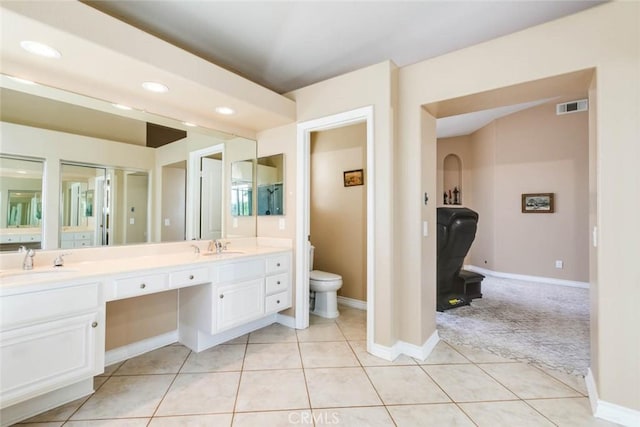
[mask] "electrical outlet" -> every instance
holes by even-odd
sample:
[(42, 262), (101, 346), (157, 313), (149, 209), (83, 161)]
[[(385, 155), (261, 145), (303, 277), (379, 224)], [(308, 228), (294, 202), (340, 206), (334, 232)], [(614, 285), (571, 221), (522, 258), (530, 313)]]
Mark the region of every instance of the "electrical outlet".
[(170, 226), (171, 224), (170, 225), (170, 220), (169, 218), (165, 218), (164, 221), (164, 225), (166, 226)]
[(563, 261), (561, 260), (556, 260), (555, 263), (555, 267), (559, 269), (562, 269), (563, 267)]

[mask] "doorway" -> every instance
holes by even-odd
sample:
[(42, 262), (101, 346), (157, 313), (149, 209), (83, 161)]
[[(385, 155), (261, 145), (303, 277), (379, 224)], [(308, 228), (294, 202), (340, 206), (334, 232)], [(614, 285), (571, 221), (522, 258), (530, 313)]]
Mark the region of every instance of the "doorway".
[(224, 235), (224, 227), (225, 213), (222, 208), (224, 167), (223, 163), (224, 153), (224, 144), (220, 144), (189, 153), (188, 175), (187, 181), (186, 226), (186, 236), (188, 240), (195, 239), (217, 239)]
[(366, 123), (366, 242), (367, 336), (367, 347), (369, 351), (373, 343), (375, 314), (374, 309), (375, 277), (373, 268), (375, 243), (374, 238), (374, 194), (375, 184), (373, 121), (373, 107), (369, 106), (354, 110), (305, 122), (299, 123), (297, 129), (298, 148), (297, 153), (297, 182), (301, 185), (296, 207), (297, 226), (296, 233), (296, 296), (295, 325), (297, 329), (306, 329), (309, 325), (309, 250), (311, 229), (310, 224), (310, 163), (311, 133), (333, 129), (360, 123)]

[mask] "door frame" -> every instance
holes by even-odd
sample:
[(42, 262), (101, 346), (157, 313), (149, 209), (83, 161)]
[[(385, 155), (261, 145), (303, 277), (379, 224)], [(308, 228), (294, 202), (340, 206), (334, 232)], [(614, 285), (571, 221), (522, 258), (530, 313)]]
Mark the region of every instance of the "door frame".
[[(206, 148), (190, 152), (187, 167), (186, 213), (185, 224), (185, 232), (187, 240), (199, 239), (200, 232), (200, 180), (201, 176), (200, 165), (201, 158), (209, 156), (213, 154), (222, 153), (223, 159), (221, 174), (224, 178), (225, 173), (224, 156), (224, 144), (218, 144)], [(222, 235), (225, 235), (226, 212), (224, 208), (221, 213), (222, 229)], [(222, 193), (224, 198), (224, 186), (225, 180), (222, 179), (223, 190)]]
[(296, 212), (296, 292), (295, 327), (300, 330), (309, 327), (309, 246), (310, 224), (310, 145), (312, 132), (328, 130), (364, 122), (366, 123), (366, 179), (367, 211), (366, 218), (367, 252), (366, 256), (367, 272), (367, 348), (372, 347), (374, 336), (374, 324), (375, 271), (374, 266), (375, 244), (375, 235), (374, 231), (375, 219), (375, 195), (374, 140), (374, 109), (372, 105), (300, 123), (297, 126), (297, 172), (296, 181), (302, 186), (297, 189)]

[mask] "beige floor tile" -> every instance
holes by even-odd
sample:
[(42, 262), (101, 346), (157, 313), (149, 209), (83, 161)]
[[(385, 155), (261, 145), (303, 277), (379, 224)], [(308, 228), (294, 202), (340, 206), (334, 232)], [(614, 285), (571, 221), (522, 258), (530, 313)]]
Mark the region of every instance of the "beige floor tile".
[(482, 369), (488, 373), (515, 394), (524, 399), (567, 397), (575, 397), (582, 396), (578, 392), (572, 389), (538, 369), (532, 366), (522, 363), (508, 363), (506, 364), (495, 364), (477, 365)]
[(385, 405), (396, 404), (437, 403), (452, 402), (447, 396), (429, 376), (419, 366), (391, 366), (389, 367), (367, 367), (365, 369), (370, 379)]
[(238, 337), (231, 340), (225, 342), (225, 344), (245, 344), (248, 342), (249, 334), (245, 334), (243, 335)]
[(564, 398), (560, 399), (551, 399), (527, 400), (527, 403), (559, 426), (566, 427), (611, 427), (618, 425), (604, 420), (593, 417), (590, 405), (588, 398)]
[(97, 376), (95, 377), (94, 378), (94, 391), (97, 391), (108, 379), (108, 377), (101, 376)]
[(474, 363), (517, 363), (518, 361), (505, 358), (486, 351), (467, 346), (455, 345), (450, 344), (454, 349), (460, 353), (469, 360)]
[(543, 371), (577, 391), (581, 393), (584, 396), (588, 396), (588, 391), (586, 385), (585, 378), (582, 376), (573, 375), (560, 371), (542, 367), (538, 367)]
[(243, 372), (238, 393), (236, 405), (236, 411), (240, 412), (297, 409), (309, 409), (309, 403), (303, 370), (290, 370), (252, 371)]
[(113, 374), (114, 376), (121, 375), (136, 375), (177, 373), (187, 358), (190, 352), (186, 347), (169, 345), (149, 352), (125, 361)]
[(229, 345), (223, 344), (208, 349), (199, 353), (191, 352), (180, 372), (183, 373), (211, 372), (232, 371), (239, 371), (242, 369), (246, 345)]
[(297, 336), (299, 342), (307, 342), (330, 341), (344, 341), (345, 338), (337, 324), (334, 322), (330, 323), (325, 323), (313, 324), (303, 330), (296, 330)]
[(230, 413), (228, 414), (198, 415), (167, 417), (154, 417), (150, 422), (149, 427), (230, 427), (233, 415)]
[(366, 331), (366, 326), (357, 324), (347, 323), (338, 323), (340, 330), (347, 340), (367, 340)]
[(408, 365), (416, 365), (415, 360), (405, 355), (400, 355), (394, 361), (390, 361), (374, 356), (366, 351), (366, 340), (359, 340), (357, 341), (350, 341), (349, 343), (361, 364), (364, 366), (385, 366)]
[(359, 362), (348, 343), (345, 341), (337, 342), (321, 342), (299, 343), (303, 366), (307, 368), (336, 367), (345, 367), (360, 366)]
[(151, 417), (176, 375), (138, 375), (136, 376), (111, 376), (101, 388), (88, 399), (72, 417), (71, 420), (84, 420), (141, 417)]
[(16, 424), (13, 425), (16, 427), (60, 427), (65, 423), (61, 421), (59, 422), (34, 422), (36, 423), (27, 422)]
[(100, 376), (109, 376), (113, 374), (124, 362), (117, 362), (105, 367), (104, 369), (104, 373), (99, 375)]
[(301, 410), (284, 411), (262, 412), (235, 413), (233, 420), (233, 427), (289, 427), (297, 425), (304, 426), (313, 426), (311, 411), (307, 409), (299, 409)]
[(398, 427), (414, 427), (418, 426), (425, 427), (474, 427), (473, 422), (454, 404), (432, 404), (430, 405), (413, 405), (391, 406), (387, 407)]
[(360, 406), (376, 406), (382, 404), (376, 392), (362, 368), (322, 368), (318, 369), (305, 369), (305, 372), (312, 408), (326, 408)]
[(249, 334), (248, 343), (262, 343), (285, 342), (297, 342), (296, 330), (277, 323), (267, 326)]
[[(50, 422), (65, 421), (85, 402), (89, 399), (89, 395), (50, 410), (31, 418), (27, 419), (24, 423), (41, 423)], [(108, 378), (104, 378), (105, 382)]]
[(506, 402), (488, 402), (464, 403), (459, 405), (464, 412), (480, 427), (512, 426), (525, 427), (551, 427), (555, 425), (548, 420), (522, 401), (510, 401)]
[(249, 344), (247, 348), (244, 364), (244, 370), (288, 369), (301, 369), (302, 365), (299, 348), (297, 343), (271, 343), (267, 344)]
[(367, 312), (366, 310), (362, 310), (351, 307), (345, 305), (339, 304), (338, 309), (341, 315), (336, 319), (340, 320), (351, 319), (362, 319), (366, 320)]
[(469, 360), (447, 343), (443, 341), (439, 341), (438, 343), (426, 360), (423, 361), (417, 360), (418, 364), (460, 364), (471, 363)]
[(341, 408), (317, 409), (313, 410), (313, 418), (316, 426), (356, 426), (379, 427), (394, 427), (393, 421), (384, 407), (380, 406), (375, 406), (371, 407)]
[(309, 324), (312, 325), (327, 323), (335, 323), (335, 319), (326, 318), (309, 313)]
[(422, 367), (441, 388), (456, 402), (483, 401), (506, 400), (518, 399), (515, 395), (508, 390), (475, 365), (461, 364), (459, 365), (422, 365)]
[(217, 372), (214, 373), (179, 374), (161, 403), (155, 415), (163, 416), (222, 413), (233, 411), (240, 376), (240, 372)]
[(77, 427), (144, 427), (149, 423), (149, 418), (133, 418), (129, 419), (112, 419), (94, 420), (72, 421), (65, 423), (64, 426)]

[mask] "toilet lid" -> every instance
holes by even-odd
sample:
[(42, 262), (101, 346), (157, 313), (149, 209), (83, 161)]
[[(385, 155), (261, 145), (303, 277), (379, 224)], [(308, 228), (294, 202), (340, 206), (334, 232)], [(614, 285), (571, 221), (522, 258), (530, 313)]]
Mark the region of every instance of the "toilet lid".
[(339, 275), (335, 274), (317, 270), (314, 270), (310, 271), (309, 276), (310, 280), (319, 281), (331, 281), (340, 280), (343, 278)]

